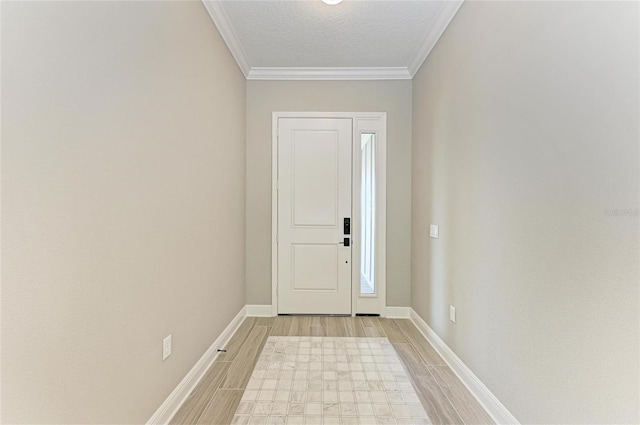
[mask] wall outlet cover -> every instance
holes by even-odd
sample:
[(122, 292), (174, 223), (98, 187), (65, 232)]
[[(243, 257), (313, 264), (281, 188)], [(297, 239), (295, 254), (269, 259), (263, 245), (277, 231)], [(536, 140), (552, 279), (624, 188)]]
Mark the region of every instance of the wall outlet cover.
[(449, 317), (451, 321), (451, 322), (456, 323), (456, 311), (454, 306), (450, 305)]
[(430, 227), (430, 237), (433, 238), (439, 238), (439, 226), (437, 225), (431, 224)]
[(171, 354), (172, 350), (172, 336), (170, 333), (170, 335), (163, 339), (163, 361), (167, 359)]

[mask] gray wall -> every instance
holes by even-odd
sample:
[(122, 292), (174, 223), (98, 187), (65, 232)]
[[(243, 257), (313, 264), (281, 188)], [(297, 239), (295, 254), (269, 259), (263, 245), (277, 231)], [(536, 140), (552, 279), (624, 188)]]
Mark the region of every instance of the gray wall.
[[(2, 2), (2, 423), (145, 423), (244, 305), (244, 232), (245, 80), (200, 2)], [(173, 333), (173, 355), (163, 363), (161, 357), (162, 338)]]
[(247, 251), (246, 266), (247, 304), (271, 304), (271, 136), (272, 112), (304, 111), (343, 112), (387, 112), (387, 291), (387, 304), (393, 306), (410, 306), (410, 257), (411, 117), (411, 81), (247, 81), (246, 218), (246, 241)]
[[(522, 423), (640, 423), (638, 404), (639, 221), (639, 59), (638, 4), (605, 2), (466, 2), (414, 80), (413, 96), (412, 253), (412, 306)], [(440, 240), (428, 238), (428, 224), (440, 224)], [(448, 321), (449, 304), (457, 306), (457, 325)]]

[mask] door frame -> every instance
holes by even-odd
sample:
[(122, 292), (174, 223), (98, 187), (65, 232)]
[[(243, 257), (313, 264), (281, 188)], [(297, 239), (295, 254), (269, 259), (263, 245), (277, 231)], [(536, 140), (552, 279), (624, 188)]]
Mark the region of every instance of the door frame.
[[(272, 259), (272, 315), (276, 316), (278, 312), (278, 149), (279, 118), (339, 118), (352, 120), (352, 222), (352, 253), (356, 253), (352, 258), (352, 301), (351, 316), (357, 315), (358, 299), (367, 305), (367, 313), (385, 316), (386, 306), (386, 153), (386, 126), (387, 116), (386, 112), (272, 112), (272, 239), (271, 243)], [(361, 133), (376, 133), (376, 202), (375, 239), (376, 253), (375, 260), (376, 294), (360, 296), (360, 202), (361, 158), (360, 137)]]

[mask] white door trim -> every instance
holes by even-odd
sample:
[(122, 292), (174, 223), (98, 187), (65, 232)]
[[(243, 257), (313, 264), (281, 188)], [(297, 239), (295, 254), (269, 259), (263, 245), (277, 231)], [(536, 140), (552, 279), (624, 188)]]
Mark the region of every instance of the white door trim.
[[(278, 122), (279, 118), (348, 118), (353, 120), (353, 135), (352, 142), (354, 146), (359, 145), (361, 132), (371, 130), (371, 124), (375, 121), (379, 122), (376, 131), (377, 136), (376, 167), (377, 183), (376, 202), (376, 283), (379, 305), (378, 314), (384, 317), (386, 306), (386, 112), (272, 112), (272, 315), (278, 315), (278, 244), (277, 240), (278, 228)], [(353, 161), (352, 192), (353, 196), (352, 209), (352, 241), (353, 251), (357, 253), (352, 260), (352, 287), (353, 291), (352, 304), (352, 315), (356, 315), (356, 304), (359, 293), (360, 271), (359, 215), (359, 205), (360, 177), (359, 173), (361, 160), (360, 149), (354, 149)]]

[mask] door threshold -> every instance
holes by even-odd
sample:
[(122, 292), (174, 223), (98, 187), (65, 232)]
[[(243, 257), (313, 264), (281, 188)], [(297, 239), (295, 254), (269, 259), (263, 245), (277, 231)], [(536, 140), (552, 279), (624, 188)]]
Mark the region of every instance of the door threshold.
[(314, 316), (327, 317), (351, 317), (351, 315), (349, 314), (323, 314), (303, 313), (293, 313), (285, 314), (281, 313), (277, 315), (280, 316), (306, 316), (310, 317)]

